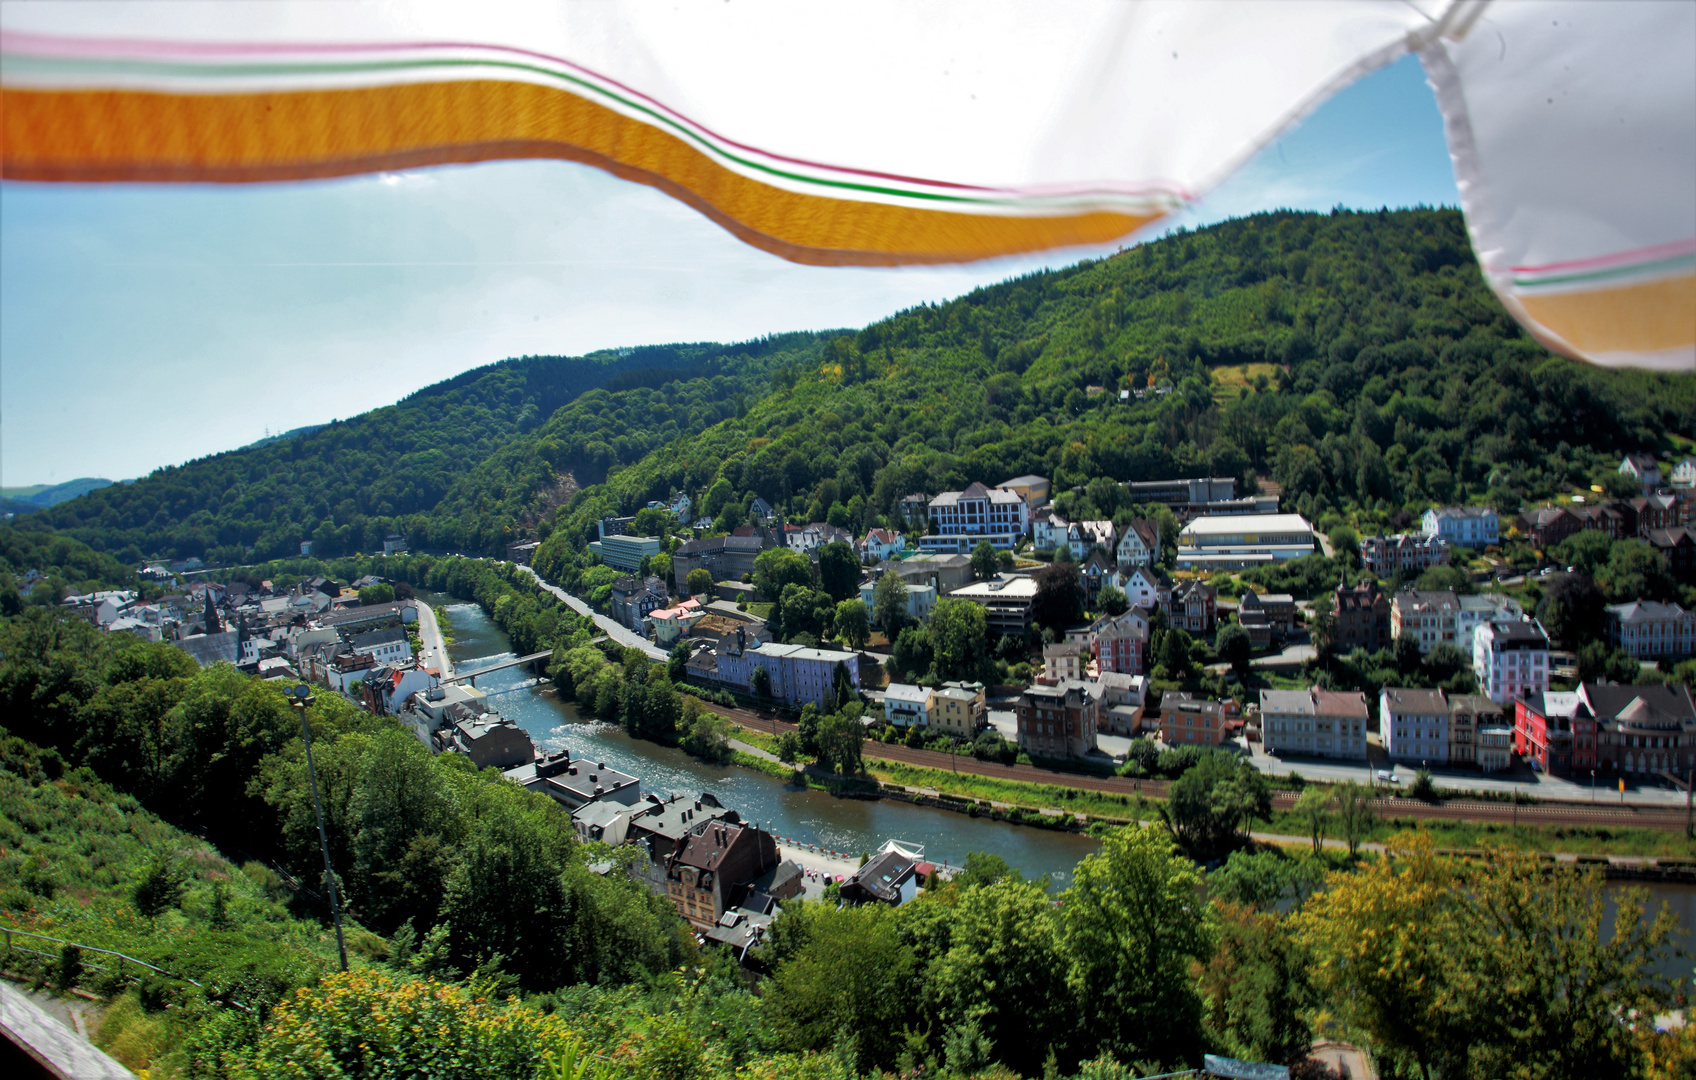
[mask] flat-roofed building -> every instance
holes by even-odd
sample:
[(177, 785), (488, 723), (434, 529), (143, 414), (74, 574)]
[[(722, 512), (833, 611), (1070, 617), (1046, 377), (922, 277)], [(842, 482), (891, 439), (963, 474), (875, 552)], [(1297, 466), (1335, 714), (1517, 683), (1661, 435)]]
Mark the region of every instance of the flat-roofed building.
[(1299, 514), (1264, 514), (1210, 515), (1198, 517), (1185, 526), (1178, 536), (1177, 568), (1199, 570), (1242, 569), (1299, 558), (1316, 551), (1312, 525)]
[(794, 707), (811, 703), (828, 710), (835, 706), (837, 697), (835, 684), (836, 672), (839, 667), (846, 671), (851, 687), (859, 687), (858, 653), (789, 644), (766, 643), (754, 648), (720, 650), (717, 660), (718, 681), (738, 688), (744, 693), (751, 693), (753, 673), (756, 668), (765, 668), (771, 681), (771, 693), (775, 700)]
[(986, 610), (987, 628), (991, 634), (1022, 635), (1028, 626), (1037, 586), (1034, 577), (1027, 575), (1001, 574), (993, 578), (961, 587), (952, 593), (953, 597), (967, 599), (984, 606)]
[(1533, 619), (1484, 623), (1476, 632), (1473, 653), (1473, 667), (1480, 689), (1500, 705), (1520, 698), (1548, 691), (1550, 675), (1549, 640), (1540, 624)]
[(1051, 488), (1050, 479), (1034, 475), (1024, 475), (1001, 482), (997, 487), (1018, 494), (1030, 507), (1035, 507), (1047, 501)]
[(611, 534), (598, 541), (593, 541), (588, 545), (591, 552), (599, 557), (601, 562), (609, 567), (633, 574), (638, 572), (644, 559), (660, 553), (661, 543), (659, 538), (629, 536), (624, 534)]

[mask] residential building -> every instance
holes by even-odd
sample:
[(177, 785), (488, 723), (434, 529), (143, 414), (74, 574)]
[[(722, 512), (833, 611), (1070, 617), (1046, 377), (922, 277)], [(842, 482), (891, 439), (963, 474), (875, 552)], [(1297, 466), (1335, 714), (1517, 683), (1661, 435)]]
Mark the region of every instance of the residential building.
[(1037, 585), (1034, 577), (1027, 575), (999, 574), (994, 578), (968, 585), (954, 591), (951, 596), (971, 600), (984, 606), (986, 610), (987, 628), (991, 635), (1023, 635), (1029, 623)]
[(1068, 681), (1060, 684), (1034, 683), (1021, 693), (1016, 711), (1017, 733), (1020, 749), (1036, 757), (1059, 758), (1080, 758), (1088, 756), (1096, 747), (1099, 703), (1087, 684), (1080, 681)]
[(568, 751), (561, 751), (543, 756), (535, 755), (533, 751), (531, 760), (516, 766), (500, 766), (508, 779), (530, 790), (546, 794), (574, 814), (586, 806), (599, 802), (634, 808), (639, 802), (639, 783), (636, 777), (608, 767), (605, 763), (572, 758)]
[(1512, 703), (1513, 751), (1535, 770), (1555, 775), (1567, 775), (1595, 768), (1596, 722), (1595, 714), (1580, 691), (1546, 691), (1525, 696)]
[(356, 654), (369, 655), (376, 663), (396, 664), (411, 660), (413, 655), (406, 630), (398, 626), (373, 630), (351, 636), (347, 642)]
[(529, 734), (499, 713), (487, 712), (477, 716), (453, 719), (435, 732), (435, 748), (439, 752), (456, 752), (465, 754), (478, 769), (491, 768), (506, 770), (532, 762), (537, 755)]
[(1380, 694), (1380, 733), (1384, 749), (1390, 760), (1427, 765), (1448, 763), (1450, 741), (1448, 731), (1450, 709), (1442, 690), (1385, 687)]
[[(1478, 733), (1485, 728), (1498, 727), (1511, 731), (1510, 718), (1505, 715), (1502, 707), (1483, 695), (1469, 694), (1449, 697), (1449, 743), (1448, 762), (1452, 765), (1482, 764), (1478, 754)], [(1507, 767), (1504, 761), (1499, 767)]]
[(1335, 592), (1335, 646), (1344, 654), (1360, 647), (1370, 652), (1390, 647), (1392, 638), (1392, 608), (1390, 600), (1375, 581), (1367, 579), (1350, 586), (1340, 584)]
[(1477, 764), (1483, 772), (1498, 772), (1507, 770), (1512, 766), (1514, 729), (1502, 724), (1477, 728)]
[(1179, 534), (1177, 568), (1198, 570), (1241, 569), (1294, 559), (1311, 554), (1316, 550), (1312, 526), (1300, 514), (1261, 514), (1219, 515), (1207, 514), (1190, 521)]
[(874, 528), (869, 531), (865, 537), (855, 543), (856, 552), (863, 562), (880, 562), (898, 554), (905, 549), (905, 541), (899, 533), (880, 528)]
[(1253, 625), (1265, 626), (1273, 639), (1285, 639), (1293, 629), (1296, 613), (1296, 605), (1292, 594), (1260, 594), (1251, 589), (1245, 589), (1241, 595), (1238, 608), (1238, 620), (1246, 627)]
[(893, 844), (890, 844), (842, 883), (840, 893), (843, 902), (850, 904), (881, 903), (896, 906), (913, 899), (922, 883), (918, 870), (921, 863), (917, 857)]
[(1366, 699), (1360, 692), (1334, 692), (1317, 687), (1298, 691), (1262, 690), (1260, 705), (1261, 738), (1267, 753), (1292, 754), (1350, 760), (1364, 760), (1366, 756), (1366, 738), (1369, 715)]
[(1409, 636), (1419, 643), (1421, 655), (1426, 654), (1440, 643), (1458, 647), (1456, 623), (1460, 609), (1460, 597), (1451, 590), (1406, 590), (1396, 594), (1391, 606), (1391, 628), (1394, 639)]
[(617, 580), (611, 585), (608, 603), (612, 617), (624, 626), (633, 630), (641, 630), (644, 620), (653, 612), (667, 607), (667, 590), (662, 580), (657, 577), (640, 578), (633, 576), (626, 576)]
[(1455, 643), (1463, 653), (1471, 654), (1477, 628), (1487, 622), (1521, 620), (1525, 615), (1517, 599), (1502, 593), (1484, 593), (1473, 595), (1461, 595), (1457, 596), (1458, 606), (1455, 615)]
[(388, 534), (385, 538), (383, 546), (383, 552), (385, 556), (400, 554), (405, 554), (409, 548), (405, 538), (397, 534)]
[(1674, 528), (1682, 524), (1680, 496), (1670, 494), (1650, 494), (1629, 500), (1629, 504), (1635, 515), (1635, 534), (1640, 539), (1645, 539), (1654, 530)]
[(1011, 550), (1030, 527), (1030, 505), (1017, 492), (1000, 488), (987, 488), (980, 482), (974, 482), (963, 491), (945, 492), (930, 500), (927, 509), (932, 532), (920, 540), (921, 551), (968, 553), (979, 541), (986, 540), (999, 550)]
[(1153, 610), (1158, 604), (1162, 585), (1149, 567), (1139, 566), (1133, 568), (1122, 577), (1120, 587), (1125, 593), (1131, 609)]
[(1696, 532), (1686, 527), (1652, 530), (1647, 539), (1648, 543), (1667, 560), (1669, 571), (1676, 579), (1688, 582), (1696, 579)]
[(1084, 674), (1081, 646), (1071, 641), (1045, 645), (1043, 649), (1044, 675), (1047, 679), (1057, 682), (1082, 679)]
[(885, 720), (890, 724), (902, 728), (928, 726), (933, 691), (926, 686), (891, 682), (884, 691)]
[(667, 890), (679, 915), (700, 931), (712, 930), (727, 910), (735, 907), (747, 885), (781, 863), (774, 836), (751, 824), (720, 819), (706, 821), (692, 828), (666, 863)]
[(1115, 554), (1118, 567), (1127, 571), (1134, 567), (1151, 567), (1158, 562), (1160, 551), (1160, 533), (1158, 525), (1150, 519), (1138, 518), (1128, 523), (1118, 542)]
[(1535, 547), (1546, 550), (1587, 528), (1592, 527), (1589, 520), (1583, 513), (1556, 506), (1535, 508), (1521, 514), (1517, 523), (1521, 532)]
[(1098, 730), (1120, 736), (1135, 736), (1141, 731), (1147, 694), (1148, 680), (1146, 676), (1104, 671), (1097, 678), (1100, 690)]
[(1391, 535), (1374, 535), (1363, 538), (1360, 543), (1360, 553), (1364, 569), (1380, 577), (1389, 578), (1398, 574), (1415, 575), (1434, 566), (1447, 565), (1450, 559), (1449, 543), (1440, 537), (1408, 533)]
[(930, 727), (964, 739), (971, 739), (987, 726), (987, 697), (985, 684), (974, 682), (946, 682), (931, 694), (929, 717)]
[(1624, 604), (1609, 605), (1606, 609), (1609, 641), (1613, 647), (1639, 660), (1684, 659), (1696, 652), (1696, 614), (1685, 610), (1679, 604), (1645, 600), (1639, 600)]
[(1227, 719), (1223, 703), (1196, 697), (1186, 692), (1168, 691), (1163, 695), (1159, 725), (1160, 738), (1169, 746), (1188, 745), (1223, 746), (1227, 734)]
[(1659, 463), (1652, 455), (1637, 453), (1625, 455), (1618, 469), (1619, 473), (1633, 477), (1647, 493), (1660, 486), (1662, 479), (1662, 475)]
[(1134, 607), (1119, 616), (1102, 616), (1089, 626), (1085, 639), (1094, 655), (1099, 674), (1114, 673), (1126, 676), (1139, 676), (1143, 674), (1150, 633), (1147, 619), (1140, 609)]
[(605, 565), (632, 574), (639, 572), (643, 560), (660, 553), (661, 541), (656, 537), (638, 537), (621, 534), (611, 534), (600, 540), (589, 542), (589, 549)]
[(1670, 485), (1676, 488), (1687, 488), (1696, 487), (1696, 457), (1687, 456), (1674, 466), (1670, 473), (1669, 480)]
[(1423, 531), (1426, 536), (1443, 539), (1452, 547), (1480, 548), (1499, 544), (1499, 520), (1497, 512), (1489, 507), (1447, 507), (1427, 510), (1423, 518)]
[(1518, 698), (1548, 691), (1550, 673), (1548, 636), (1535, 619), (1484, 623), (1477, 630), (1474, 638), (1473, 667), (1480, 689), (1496, 702), (1503, 704)]
[(1684, 777), (1696, 766), (1696, 703), (1692, 699), (1691, 688), (1683, 685), (1624, 685), (1583, 683), (1578, 689), (1597, 721), (1597, 768), (1632, 773), (1658, 773), (1666, 770)]
[[(928, 621), (937, 601), (937, 594), (934, 586), (927, 583), (916, 583), (903, 579), (903, 586), (906, 591), (906, 608), (908, 620), (924, 624)], [(860, 598), (865, 604), (875, 624), (877, 619), (874, 601), (878, 575), (873, 575), (860, 585)]]
[(751, 501), (748, 512), (749, 517), (763, 525), (769, 524), (775, 515), (773, 508), (763, 497), (756, 497)]
[(673, 552), (673, 578), (680, 582), (686, 582), (690, 571), (699, 568), (706, 569), (716, 581), (739, 581), (746, 575), (751, 575), (756, 557), (765, 550), (778, 546), (781, 542), (772, 530), (760, 529), (750, 535), (716, 537), (686, 541)]
[(766, 643), (753, 648), (720, 650), (717, 659), (718, 680), (747, 694), (752, 692), (752, 675), (756, 668), (765, 668), (771, 681), (771, 694), (776, 701), (794, 707), (812, 703), (828, 710), (834, 707), (837, 697), (834, 680), (838, 668), (845, 669), (851, 686), (859, 687), (858, 653), (788, 644)]
[(708, 613), (698, 600), (692, 597), (670, 607), (658, 608), (650, 612), (644, 620), (644, 629), (658, 646), (669, 647), (688, 634), (698, 622), (705, 618)]
[(647, 857), (637, 860), (631, 867), (631, 875), (645, 880), (656, 894), (671, 898), (666, 863), (682, 847), (684, 839), (696, 828), (708, 821), (721, 820), (731, 823), (740, 823), (738, 811), (724, 807), (711, 793), (702, 792), (694, 800), (675, 795), (665, 799), (651, 793), (641, 797), (635, 807), (642, 813), (631, 817), (625, 838)]
[(928, 584), (935, 590), (938, 597), (949, 595), (975, 580), (969, 555), (921, 553), (878, 564), (874, 577), (881, 577), (884, 572), (892, 570), (905, 580), (917, 584)]
[(1034, 475), (1024, 475), (1001, 482), (997, 487), (1003, 490), (1011, 491), (1018, 495), (1032, 508), (1039, 506), (1047, 501), (1051, 490), (1051, 484), (1048, 478)]
[(1193, 635), (1212, 635), (1216, 624), (1216, 588), (1197, 579), (1181, 581), (1171, 589), (1165, 604), (1168, 626), (1175, 629), (1182, 629)]
[(1111, 555), (1101, 548), (1094, 548), (1079, 566), (1080, 582), (1085, 592), (1086, 604), (1092, 606), (1103, 585), (1114, 584), (1119, 578), (1117, 569)]
[(1034, 547), (1042, 551), (1052, 551), (1059, 546), (1070, 523), (1058, 514), (1050, 507), (1044, 507), (1033, 510), (1031, 518), (1031, 534)]
[(1050, 520), (1055, 550), (1062, 546), (1069, 549), (1075, 561), (1083, 561), (1096, 547), (1109, 554), (1115, 551), (1115, 529), (1111, 521), (1103, 520), (1068, 522), (1056, 518)]

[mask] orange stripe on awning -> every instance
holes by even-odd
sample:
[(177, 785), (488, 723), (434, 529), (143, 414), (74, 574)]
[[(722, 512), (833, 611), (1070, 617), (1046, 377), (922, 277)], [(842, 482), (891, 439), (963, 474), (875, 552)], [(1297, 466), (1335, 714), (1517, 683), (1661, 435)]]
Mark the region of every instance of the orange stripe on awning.
[(495, 80), (470, 80), (345, 89), (186, 95), (128, 90), (0, 90), (0, 116), (5, 117), (0, 175), (10, 179), (97, 182), (259, 182), (340, 176), (451, 163), (530, 158), (578, 161), (659, 189), (696, 208), (753, 246), (798, 262), (823, 265), (879, 265), (956, 262), (1063, 247), (1105, 243), (1125, 236), (1162, 215), (1099, 211), (1038, 217), (964, 213), (795, 192), (765, 184), (724, 167), (677, 136), (555, 87)]

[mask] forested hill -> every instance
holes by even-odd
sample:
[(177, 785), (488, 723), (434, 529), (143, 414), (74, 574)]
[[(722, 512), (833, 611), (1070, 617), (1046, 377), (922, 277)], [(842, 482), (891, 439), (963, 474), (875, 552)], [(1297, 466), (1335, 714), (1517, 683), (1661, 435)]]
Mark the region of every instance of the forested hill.
[[(602, 511), (629, 511), (680, 486), (716, 511), (759, 494), (811, 519), (836, 503), (854, 526), (891, 513), (899, 497), (1033, 473), (1054, 477), (1059, 491), (1094, 480), (1257, 474), (1282, 484), (1288, 508), (1320, 516), (1331, 510), (1391, 522), (1430, 503), (1482, 498), (1506, 508), (1608, 474), (1625, 450), (1669, 448), (1677, 433), (1696, 433), (1696, 379), (1594, 368), (1549, 355), (1517, 326), (1482, 283), (1457, 211), (1419, 209), (1393, 212), (1267, 213), (1170, 236), (1099, 261), (1010, 281), (946, 303), (918, 307), (830, 341), (821, 362), (738, 418), (665, 446), (606, 484), (581, 491), (542, 553), (544, 566), (566, 558)], [(1111, 514), (1123, 491), (1102, 482), (1074, 501), (1075, 512)], [(1118, 391), (1152, 386), (1172, 389), (1123, 402)]]
[[(21, 528), (51, 528), (132, 564), (144, 558), (199, 556), (228, 563), (296, 555), (301, 541), (312, 540), (314, 554), (333, 555), (377, 549), (390, 531), (406, 533), (417, 545), (496, 550), (505, 541), (500, 525), (490, 537), (460, 530), (459, 515), (499, 497), (500, 483), (491, 481), (439, 504), (491, 455), (505, 447), (536, 445), (538, 435), (562, 473), (581, 467), (597, 480), (613, 462), (639, 460), (661, 435), (668, 439), (721, 419), (767, 388), (767, 371), (819, 347), (816, 334), (781, 335), (742, 345), (687, 344), (598, 353), (579, 358), (527, 357), (484, 366), (416, 392), (396, 404), (297, 434), (160, 470), (131, 484), (108, 487), (31, 515)], [(557, 479), (514, 462), (511, 470), (531, 481), (530, 493), (544, 500)], [(502, 526), (526, 515), (525, 506), (503, 504)], [(564, 452), (553, 440), (555, 431), (567, 432)], [(334, 387), (321, 387), (314, 391), (333, 401)], [(670, 416), (649, 415), (657, 406)]]

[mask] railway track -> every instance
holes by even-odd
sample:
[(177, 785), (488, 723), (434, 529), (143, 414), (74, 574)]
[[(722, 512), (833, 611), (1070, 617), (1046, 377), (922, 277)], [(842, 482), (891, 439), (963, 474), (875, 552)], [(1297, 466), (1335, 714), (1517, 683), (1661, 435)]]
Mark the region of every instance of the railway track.
[[(1521, 824), (1651, 828), (1666, 831), (1683, 831), (1686, 825), (1686, 812), (1681, 808), (1642, 807), (1630, 804), (1521, 803), (1517, 806), (1485, 800), (1461, 799), (1432, 802), (1409, 798), (1375, 799), (1375, 808), (1381, 818), (1454, 821), (1487, 824)], [(969, 757), (867, 740), (863, 750), (863, 757), (948, 772), (1120, 796), (1166, 797), (1170, 781), (1057, 771), (1031, 765), (1002, 765)], [(708, 704), (708, 708), (748, 730), (777, 735), (798, 730), (796, 725), (767, 712)], [(1274, 794), (1274, 807), (1288, 809), (1298, 797), (1289, 791)]]

